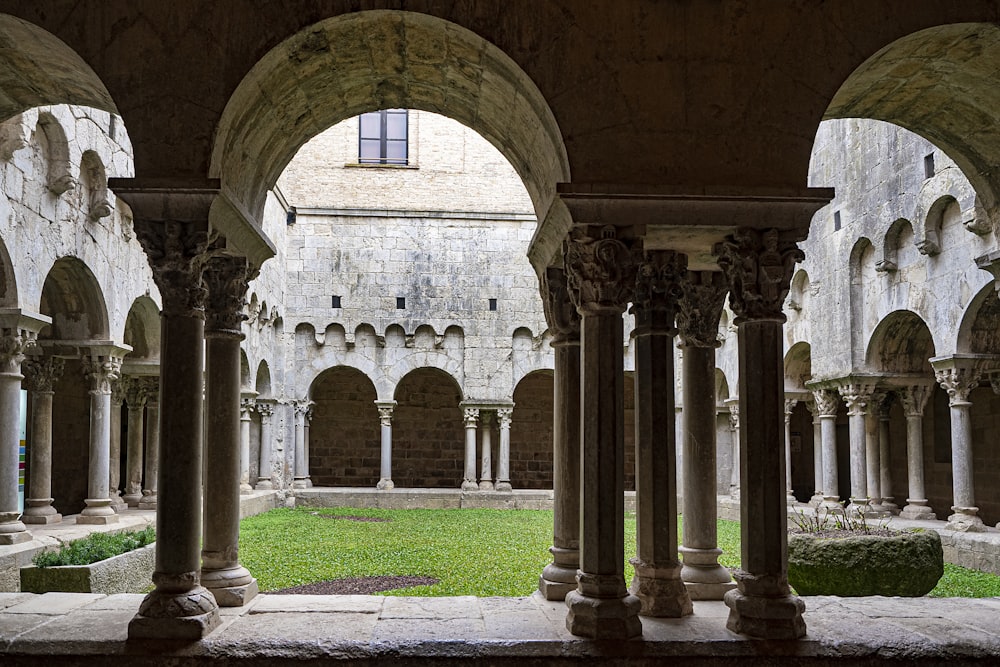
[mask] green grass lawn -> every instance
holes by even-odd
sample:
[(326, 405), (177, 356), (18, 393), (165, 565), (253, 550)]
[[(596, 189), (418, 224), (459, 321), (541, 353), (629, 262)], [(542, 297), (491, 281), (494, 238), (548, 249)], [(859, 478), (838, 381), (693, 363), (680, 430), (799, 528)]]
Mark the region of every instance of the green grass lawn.
[[(552, 511), (527, 510), (394, 510), (327, 508), (278, 509), (241, 521), (240, 561), (255, 575), (263, 592), (337, 578), (382, 575), (412, 575), (439, 578), (440, 584), (390, 591), (385, 594), (424, 596), (526, 596), (536, 590), (540, 573), (551, 557), (547, 550), (552, 540)], [(1000, 597), (1000, 577), (947, 564), (944, 576), (930, 595), (940, 597)], [(718, 526), (721, 563), (729, 568), (739, 566), (740, 524), (719, 520)], [(625, 543), (635, 544), (635, 515), (625, 515)], [(330, 519), (321, 515), (378, 517), (389, 521), (370, 522)], [(635, 550), (625, 553), (625, 580), (630, 583), (634, 571), (627, 561)]]

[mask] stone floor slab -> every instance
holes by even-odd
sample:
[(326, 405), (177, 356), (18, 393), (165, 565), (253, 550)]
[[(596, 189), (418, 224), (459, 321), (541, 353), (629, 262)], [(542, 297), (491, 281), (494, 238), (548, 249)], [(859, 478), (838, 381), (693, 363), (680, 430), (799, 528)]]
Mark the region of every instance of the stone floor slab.
[(251, 614), (274, 613), (279, 613), (287, 611), (304, 612), (352, 613), (377, 614), (382, 610), (384, 601), (391, 598), (377, 596), (355, 595), (323, 596), (300, 594), (281, 595), (260, 595), (255, 599), (255, 603), (250, 612)]
[(11, 592), (0, 592), (0, 610), (6, 609), (11, 606), (24, 602), (33, 595), (29, 593)]
[(19, 604), (14, 605), (6, 609), (5, 613), (22, 614), (34, 614), (57, 615), (65, 614), (90, 604), (99, 599), (106, 597), (102, 594), (74, 593), (48, 592), (34, 597)]
[(106, 653), (109, 646), (118, 645), (127, 640), (127, 625), (136, 612), (132, 610), (108, 610), (88, 613), (81, 610), (77, 613), (67, 614), (53, 618), (50, 622), (22, 634), (12, 642), (12, 648), (20, 652), (34, 654), (50, 654), (62, 649), (69, 649), (79, 655), (98, 655)]
[(89, 612), (110, 610), (138, 612), (137, 611), (146, 594), (122, 593), (108, 595), (89, 604), (81, 608), (81, 611)]
[[(34, 614), (5, 614), (0, 623), (0, 646), (7, 648), (14, 639), (23, 634), (53, 621), (54, 617), (48, 615)], [(4, 662), (0, 659), (0, 663)]]
[(455, 641), (459, 642), (475, 640), (484, 636), (486, 629), (482, 618), (455, 617), (451, 618), (395, 618), (381, 619), (376, 622), (371, 641), (379, 643)]
[(471, 596), (454, 597), (425, 598), (419, 597), (386, 597), (380, 615), (381, 619), (430, 619), (481, 618), (481, 611), (478, 598)]
[(318, 644), (327, 644), (347, 641), (359, 643), (368, 643), (377, 622), (377, 616), (372, 613), (327, 613), (286, 611), (282, 613), (254, 613), (236, 619), (222, 632), (213, 633), (213, 638), (224, 638), (226, 642), (238, 642), (249, 647), (258, 646), (277, 645), (283, 642), (314, 642)]

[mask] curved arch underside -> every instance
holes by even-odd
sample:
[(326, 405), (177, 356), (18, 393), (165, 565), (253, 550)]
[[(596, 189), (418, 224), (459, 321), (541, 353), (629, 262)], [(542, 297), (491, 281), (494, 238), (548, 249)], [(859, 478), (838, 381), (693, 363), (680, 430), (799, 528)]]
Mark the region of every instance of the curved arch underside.
[(933, 370), (928, 360), (935, 356), (935, 345), (929, 327), (918, 315), (910, 311), (895, 311), (882, 320), (873, 333), (866, 356), (868, 365), (876, 370), (889, 373), (933, 375)]

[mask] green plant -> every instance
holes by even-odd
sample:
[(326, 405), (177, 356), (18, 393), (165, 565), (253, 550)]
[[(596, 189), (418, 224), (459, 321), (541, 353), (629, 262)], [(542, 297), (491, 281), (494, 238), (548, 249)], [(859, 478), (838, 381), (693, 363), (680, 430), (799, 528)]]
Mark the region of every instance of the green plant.
[(870, 524), (867, 517), (873, 512), (869, 501), (862, 506), (854, 506), (849, 510), (833, 511), (825, 507), (816, 509), (812, 514), (800, 511), (793, 513), (792, 521), (797, 532), (817, 534), (824, 534), (845, 533), (859, 535), (885, 534), (893, 531), (889, 526), (889, 519), (885, 517), (879, 518), (876, 524)]
[(32, 562), (38, 567), (74, 565), (87, 565), (143, 547), (155, 541), (155, 530), (152, 525), (139, 532), (107, 533), (93, 533), (85, 538), (75, 540), (61, 547), (58, 551), (37, 553)]

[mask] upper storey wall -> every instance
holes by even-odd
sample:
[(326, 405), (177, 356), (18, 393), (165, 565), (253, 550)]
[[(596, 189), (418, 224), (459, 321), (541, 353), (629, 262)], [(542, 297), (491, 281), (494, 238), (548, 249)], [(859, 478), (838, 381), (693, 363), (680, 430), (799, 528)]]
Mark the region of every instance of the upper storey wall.
[(359, 165), (359, 129), (357, 116), (325, 131), (303, 146), (277, 182), (290, 205), (301, 208), (380, 209), (429, 211), (453, 211), (532, 214), (534, 210), (523, 184), (510, 164), (491, 144), (474, 131), (455, 121), (441, 115), (411, 110), (409, 114), (409, 165)]

